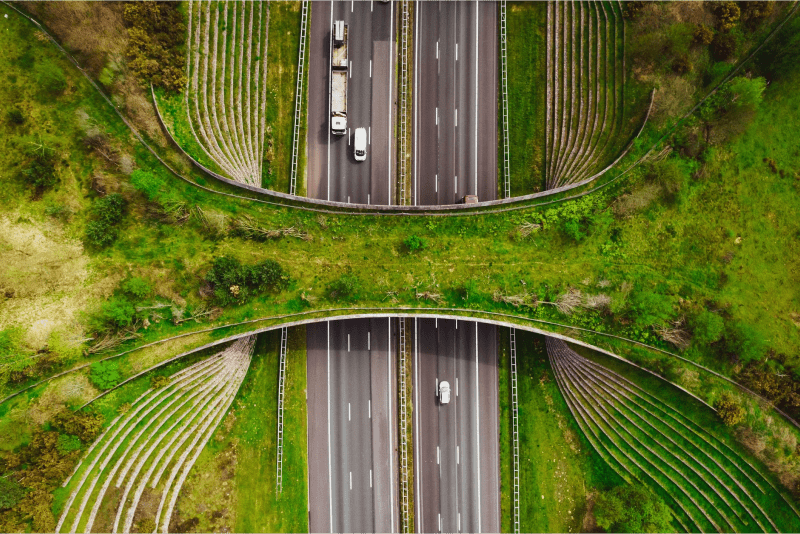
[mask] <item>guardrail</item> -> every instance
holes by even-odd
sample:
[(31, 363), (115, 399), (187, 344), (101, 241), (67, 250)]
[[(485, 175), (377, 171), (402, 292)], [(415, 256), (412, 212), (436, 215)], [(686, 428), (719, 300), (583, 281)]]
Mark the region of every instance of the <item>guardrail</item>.
[(282, 471), (283, 449), (284, 398), (285, 388), (285, 376), (287, 344), (287, 339), (288, 331), (287, 327), (282, 327), (281, 332), (280, 357), (279, 369), (278, 392), (277, 440), (277, 463), (276, 486), (276, 493), (282, 493)]
[(399, 90), (400, 96), (400, 139), (398, 177), (398, 202), (401, 206), (406, 204), (406, 186), (408, 178), (408, 133), (407, 129), (409, 116), (409, 75), (410, 43), (412, 36), (409, 8), (410, 0), (401, 0), (400, 32), (400, 86)]
[(407, 399), (406, 390), (407, 386), (406, 377), (407, 351), (408, 353), (406, 330), (406, 319), (400, 318), (399, 323), (400, 351), (399, 349), (400, 405), (400, 468), (401, 472), (400, 491), (403, 532), (411, 532), (409, 494), (408, 459), (408, 443), (407, 430), (408, 420)]
[(290, 184), (290, 195), (296, 195), (296, 188), (299, 153), (299, 142), (301, 126), (304, 77), (304, 69), (306, 44), (308, 9), (308, 0), (303, 0), (302, 5), (299, 52), (297, 81), (296, 84), (296, 95), (292, 152)]
[(503, 139), (503, 176), (504, 198), (511, 198), (511, 193), (510, 182), (511, 178), (510, 173), (509, 121), (509, 110), (507, 84), (507, 17), (506, 0), (501, 0), (500, 5), (500, 40), (501, 62), (501, 81), (502, 103)]
[(510, 335), (511, 382), (512, 410), (512, 431), (513, 453), (513, 517), (514, 533), (519, 534), (520, 530), (520, 505), (519, 501), (520, 487), (519, 439), (518, 418), (518, 401), (517, 378), (516, 345), (516, 337), (515, 328), (510, 328)]

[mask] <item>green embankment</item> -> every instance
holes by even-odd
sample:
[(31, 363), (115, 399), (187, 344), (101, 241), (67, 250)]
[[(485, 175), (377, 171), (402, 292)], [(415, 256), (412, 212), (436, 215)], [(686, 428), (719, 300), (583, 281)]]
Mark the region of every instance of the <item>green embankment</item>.
[[(544, 141), (546, 81), (545, 73), (546, 47), (546, 20), (547, 4), (543, 2), (509, 2), (507, 7), (508, 71), (509, 133), (511, 196), (528, 194), (541, 190), (544, 182)], [(502, 150), (498, 158), (502, 163)]]
[[(520, 489), (520, 532), (577, 532), (594, 524), (584, 521), (597, 493), (622, 482), (584, 438), (562, 397), (552, 372), (542, 336), (517, 330), (516, 334), (519, 411)], [(501, 488), (502, 532), (512, 532), (512, 478), (511, 409), (509, 330), (502, 327), (498, 332), (500, 340), (500, 404)]]

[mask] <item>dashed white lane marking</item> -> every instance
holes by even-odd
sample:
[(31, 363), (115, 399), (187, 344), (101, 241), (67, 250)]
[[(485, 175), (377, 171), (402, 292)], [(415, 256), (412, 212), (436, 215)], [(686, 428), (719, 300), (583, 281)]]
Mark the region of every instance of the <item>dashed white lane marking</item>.
[(352, 404), (348, 403), (348, 421), (351, 421), (351, 405)]
[(352, 472), (349, 472), (349, 482), (350, 490), (352, 490)]
[(371, 420), (371, 400), (368, 400), (368, 416)]

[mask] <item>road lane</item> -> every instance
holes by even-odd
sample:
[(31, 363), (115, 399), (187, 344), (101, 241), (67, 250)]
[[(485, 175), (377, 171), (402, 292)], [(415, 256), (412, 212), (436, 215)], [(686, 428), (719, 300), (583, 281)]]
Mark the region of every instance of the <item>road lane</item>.
[[(313, 198), (363, 204), (390, 204), (394, 188), (391, 172), (394, 84), (393, 70), (395, 66), (394, 2), (312, 2), (312, 21), (309, 34), (311, 57), (309, 65), (308, 150), (308, 195)], [(331, 25), (336, 20), (344, 20), (348, 27), (348, 56), (349, 60), (347, 106), (348, 134), (340, 136), (330, 134), (329, 107), (329, 82)], [(353, 137), (358, 127), (364, 127), (368, 134), (367, 161), (357, 162), (354, 157)]]
[(307, 337), (309, 364), (309, 459), (310, 531), (315, 532), (357, 531), (362, 532), (396, 532), (398, 522), (396, 464), (395, 454), (396, 444), (396, 403), (391, 402), (396, 394), (396, 352), (392, 349), (396, 340), (390, 332), (390, 318), (333, 321), (309, 325)]
[(414, 174), (413, 199), (415, 205), (457, 204), (467, 194), (479, 196), (479, 200), (494, 200), (497, 196), (497, 63), (496, 2), (417, 2), (415, 31), (415, 53)]
[[(418, 531), (428, 532), (445, 531), (475, 532), (480, 531), (499, 531), (499, 473), (497, 405), (497, 346), (495, 326), (466, 321), (423, 319), (414, 323), (414, 428), (416, 479), (415, 506)], [(437, 381), (447, 380), (452, 388), (450, 404), (442, 405), (437, 397)]]

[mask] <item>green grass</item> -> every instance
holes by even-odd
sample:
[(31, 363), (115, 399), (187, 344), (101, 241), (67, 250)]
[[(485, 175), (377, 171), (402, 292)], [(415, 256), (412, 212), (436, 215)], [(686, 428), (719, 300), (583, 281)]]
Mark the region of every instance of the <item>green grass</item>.
[[(547, 4), (542, 2), (509, 2), (507, 9), (509, 133), (511, 196), (517, 196), (540, 191), (544, 182), (545, 110), (546, 84), (545, 62), (546, 58), (546, 20)], [(498, 158), (502, 163), (502, 150)]]
[[(561, 395), (546, 354), (543, 337), (518, 330), (516, 336), (517, 349), (520, 449), (520, 528), (521, 532), (581, 532), (588, 502), (592, 502), (597, 493), (620, 483), (620, 479), (607, 465), (583, 436)], [(500, 347), (500, 406), (501, 486), (502, 532), (511, 532), (512, 461), (510, 395), (510, 355), (508, 347), (508, 329), (499, 329)]]

